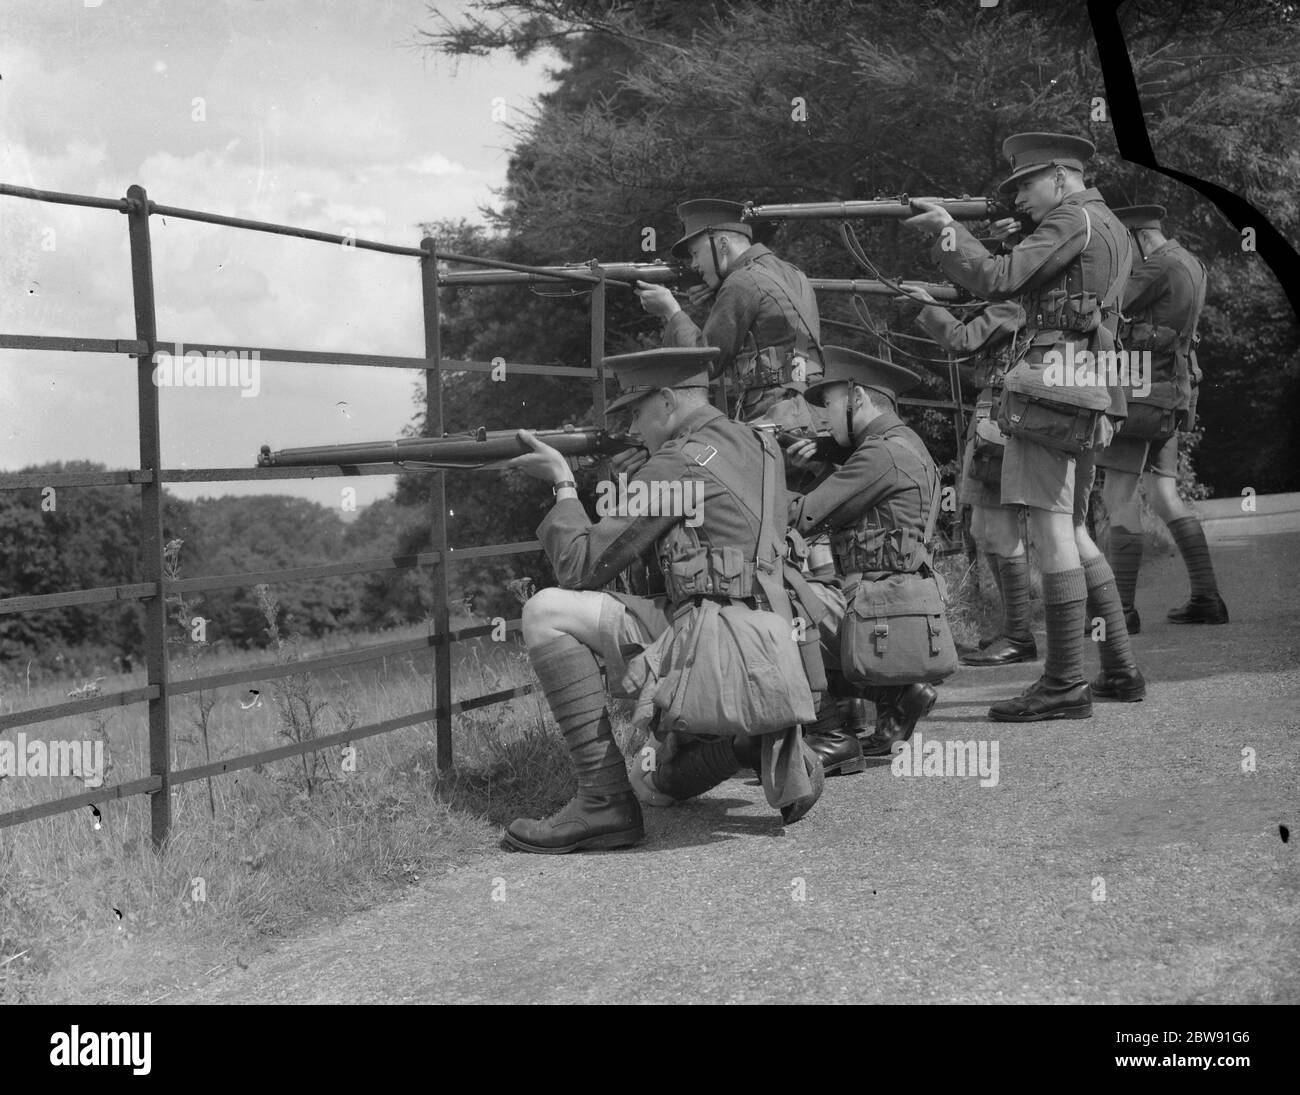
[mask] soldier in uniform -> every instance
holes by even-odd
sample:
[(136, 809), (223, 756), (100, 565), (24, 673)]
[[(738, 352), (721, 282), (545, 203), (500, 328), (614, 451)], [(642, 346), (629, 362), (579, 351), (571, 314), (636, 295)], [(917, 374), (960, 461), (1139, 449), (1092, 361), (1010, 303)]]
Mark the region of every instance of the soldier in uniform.
[[(1115, 214), (1129, 230), (1142, 261), (1133, 271), (1124, 294), (1123, 309), (1127, 322), (1124, 343), (1125, 351), (1151, 354), (1150, 395), (1129, 398), (1130, 406), (1146, 403), (1158, 412), (1172, 413), (1174, 432), (1151, 441), (1134, 435), (1127, 427), (1098, 458), (1098, 466), (1106, 469), (1102, 492), (1110, 517), (1109, 560), (1113, 569), (1130, 634), (1141, 630), (1134, 599), (1143, 550), (1139, 476), (1156, 515), (1167, 525), (1185, 564), (1191, 584), (1191, 600), (1167, 614), (1171, 623), (1228, 623), (1228, 612), (1218, 590), (1212, 559), (1200, 521), (1178, 495), (1176, 481), (1178, 466), (1178, 428), (1193, 429), (1200, 372), (1195, 354), (1196, 330), (1205, 296), (1206, 278), (1204, 266), (1175, 240), (1166, 239), (1161, 230), (1165, 209), (1157, 204), (1115, 209)], [(1094, 694), (1111, 686), (1100, 680), (1093, 683)]]
[(1028, 559), (1021, 536), (1018, 509), (1001, 505), (1001, 456), (982, 460), (984, 479), (976, 476), (976, 448), (982, 431), (996, 433), (997, 402), (1000, 397), (1003, 377), (1013, 361), (1016, 334), (1025, 324), (1024, 310), (1013, 300), (993, 302), (963, 321), (933, 301), (925, 290), (912, 289), (913, 295), (929, 302), (916, 319), (938, 345), (957, 355), (974, 355), (975, 360), (962, 369), (973, 371), (979, 390), (967, 437), (958, 496), (959, 504), (971, 506), (970, 534), (985, 555), (1002, 600), (1002, 620), (996, 636), (980, 642), (978, 650), (960, 650), (962, 665), (999, 666), (1037, 660), (1038, 654), (1030, 619), (1030, 583)]
[[(709, 368), (716, 349), (653, 350), (605, 359), (616, 372), (623, 393), (608, 408), (630, 407), (633, 432), (652, 454), (632, 479), (652, 492), (664, 484), (695, 485), (697, 527), (687, 525), (684, 505), (650, 516), (607, 516), (592, 524), (578, 499), (566, 457), (523, 430), (519, 436), (535, 450), (512, 461), (510, 465), (553, 484), (557, 502), (537, 531), (560, 585), (541, 590), (524, 604), (522, 625), (531, 663), (575, 762), (579, 794), (549, 819), (512, 821), (505, 834), (507, 844), (521, 851), (551, 853), (634, 844), (644, 838), (643, 814), (612, 732), (595, 654), (604, 656), (612, 692), (646, 701), (645, 686), (654, 679), (647, 650), (670, 631), (673, 612), (699, 597), (744, 603), (756, 609), (780, 606), (785, 492), (779, 472), (780, 455), (774, 440), (731, 420), (708, 402)], [(739, 763), (730, 737), (687, 742), (655, 770), (649, 794), (672, 800), (700, 793), (736, 773)], [(764, 750), (764, 787), (788, 823), (801, 818), (819, 797), (823, 774), (816, 755), (798, 741), (796, 726), (792, 749)], [(667, 593), (667, 600), (599, 591), (650, 548), (658, 554)], [(767, 474), (774, 485), (766, 509), (761, 499)], [(777, 764), (797, 764), (797, 770), (771, 771)]]
[[(1084, 184), (1084, 167), (1096, 149), (1090, 140), (1061, 134), (1031, 133), (1009, 136), (1002, 146), (1013, 170), (999, 190), (1014, 193), (1016, 208), (1037, 226), (1005, 256), (994, 257), (941, 207), (925, 202), (914, 203), (925, 211), (905, 222), (916, 229), (937, 234), (931, 255), (952, 280), (987, 300), (1019, 299), (1027, 318), (1024, 361), (1042, 364), (1050, 351), (1070, 350), (1075, 339), (1090, 352), (1112, 348), (1119, 319), (1118, 303), (1133, 260), (1127, 231), (1105, 204), (1097, 189)], [(1095, 469), (1091, 450), (1076, 453), (1015, 434), (1008, 438), (1003, 463), (1001, 503), (1025, 507), (1031, 536), (1041, 562), (1048, 642), (1044, 673), (1023, 695), (992, 705), (991, 719), (1018, 722), (1092, 717), (1092, 695), (1084, 670), (1085, 619), (1104, 620), (1100, 653), (1104, 675), (1124, 683), (1124, 699), (1142, 699), (1146, 686), (1134, 660), (1111, 567), (1086, 532), (1084, 518)], [(1094, 411), (1093, 448), (1104, 447), (1114, 434), (1114, 421), (1127, 413), (1123, 388), (1111, 385), (1101, 414)], [(1097, 393), (1073, 392), (1062, 386), (1057, 400), (1084, 410)]]
[[(672, 246), (672, 256), (689, 262), (715, 296), (702, 329), (683, 311), (668, 287), (639, 282), (638, 295), (645, 310), (665, 320), (664, 345), (680, 347), (714, 346), (720, 350), (712, 376), (724, 378), (735, 394), (734, 416), (745, 423), (774, 422), (784, 431), (811, 436), (827, 432), (824, 419), (807, 404), (800, 392), (823, 373), (820, 321), (815, 294), (803, 271), (777, 257), (766, 245), (753, 243), (753, 226), (743, 220), (743, 205), (719, 199), (695, 199), (678, 205), (684, 235)], [(850, 702), (834, 705), (822, 696), (817, 722), (806, 728), (811, 736), (828, 735), (839, 752), (856, 749), (856, 731), (868, 725), (863, 705)], [(822, 537), (807, 544), (807, 570), (817, 581), (836, 581), (829, 543)], [(797, 468), (787, 460), (788, 486), (797, 492), (809, 489), (831, 469), (822, 461), (808, 461)], [(831, 774), (863, 770), (861, 758), (844, 757)]]
[[(840, 695), (854, 691), (841, 677), (839, 632), (849, 604), (854, 604), (860, 582), (877, 580), (891, 574), (916, 572), (931, 561), (924, 537), (933, 501), (939, 489), (939, 473), (921, 438), (897, 417), (897, 396), (920, 382), (918, 375), (900, 366), (842, 347), (826, 347), (824, 375), (806, 389), (806, 399), (825, 410), (834, 438), (853, 453), (846, 462), (808, 494), (791, 498), (788, 523), (805, 537), (829, 529), (837, 563), (845, 578), (843, 591), (831, 584), (814, 587), (823, 602), (824, 612), (817, 621), (832, 692)], [(877, 704), (877, 728), (860, 746), (866, 756), (889, 756), (894, 744), (909, 739), (917, 722), (933, 708), (938, 693), (928, 683), (869, 688), (864, 696)], [(828, 764), (838, 760), (835, 740), (812, 738), (810, 742)], [(811, 459), (816, 442), (803, 441), (792, 444), (788, 455), (795, 461)]]
[(643, 309), (665, 320), (664, 346), (713, 346), (720, 349), (713, 376), (725, 376), (736, 395), (735, 417), (747, 422), (765, 418), (787, 429), (815, 432), (818, 425), (799, 392), (821, 372), (820, 320), (815, 295), (805, 275), (762, 244), (753, 243), (753, 227), (742, 219), (743, 205), (711, 198), (683, 202), (677, 210), (685, 233), (672, 247), (673, 256), (688, 261), (715, 296), (702, 329), (683, 311), (668, 287), (639, 282), (638, 293)]

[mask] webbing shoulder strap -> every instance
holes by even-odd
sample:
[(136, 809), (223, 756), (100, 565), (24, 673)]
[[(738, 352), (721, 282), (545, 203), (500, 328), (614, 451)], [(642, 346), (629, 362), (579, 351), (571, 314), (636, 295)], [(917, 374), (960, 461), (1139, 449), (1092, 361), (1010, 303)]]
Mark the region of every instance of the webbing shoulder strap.
[(824, 360), (825, 354), (820, 340), (814, 332), (812, 325), (805, 311), (780, 280), (770, 271), (755, 262), (751, 265), (754, 271), (762, 273), (771, 283), (777, 287), (790, 303), (800, 321), (805, 328), (813, 344)]
[[(937, 524), (941, 498), (941, 483), (936, 468), (932, 478), (930, 506), (923, 535), (924, 546), (929, 549)], [(883, 440), (900, 442), (922, 460), (923, 464), (933, 466), (928, 450), (918, 451), (916, 447), (899, 429), (907, 428), (903, 426), (890, 431), (884, 436)]]

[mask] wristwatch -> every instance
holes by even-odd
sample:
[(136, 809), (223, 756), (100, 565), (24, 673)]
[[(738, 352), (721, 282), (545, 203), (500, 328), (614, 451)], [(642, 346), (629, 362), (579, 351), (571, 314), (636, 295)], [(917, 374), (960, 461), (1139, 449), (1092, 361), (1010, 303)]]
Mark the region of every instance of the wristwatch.
[(566, 479), (553, 485), (553, 494), (558, 497), (559, 490), (566, 487), (573, 487), (576, 491), (576, 484), (574, 480), (570, 479)]

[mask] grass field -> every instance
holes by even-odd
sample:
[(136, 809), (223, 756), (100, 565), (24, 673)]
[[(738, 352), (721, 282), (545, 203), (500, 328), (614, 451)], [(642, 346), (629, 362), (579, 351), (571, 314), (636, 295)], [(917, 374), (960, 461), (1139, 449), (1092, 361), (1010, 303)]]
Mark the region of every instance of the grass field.
[[(230, 966), (309, 922), (346, 916), (493, 846), (502, 824), (517, 816), (545, 816), (575, 790), (571, 766), (542, 695), (536, 693), (452, 717), (456, 774), (439, 779), (431, 724), (356, 741), (355, 772), (345, 771), (338, 747), (174, 788), (172, 839), (160, 855), (151, 850), (147, 796), (98, 803), (99, 818), (88, 808), (0, 830), (0, 1002), (137, 1001), (159, 999)], [(260, 683), (255, 699), (248, 683), (171, 700), (173, 770), (388, 719), (432, 706), (433, 650)], [(148, 775), (146, 705), (137, 704), (23, 728), (28, 738), (104, 740), (109, 785)], [(180, 680), (426, 634), (416, 626), (375, 636), (339, 637), (309, 644), (283, 639), (278, 650), (218, 657), (203, 645), (173, 645), (171, 679)], [(513, 634), (499, 644), (484, 636), (453, 644), (453, 699), (463, 699), (534, 681), (523, 647)], [(957, 640), (973, 642), (997, 597), (987, 570), (958, 556), (941, 560)], [(34, 685), (19, 679), (5, 685), (0, 710), (8, 713), (145, 684), (141, 672)], [(0, 812), (85, 791), (81, 779), (32, 777), (0, 780)], [(616, 734), (629, 755), (641, 744), (619, 711), (613, 711)], [(487, 622), (461, 617), (454, 628)]]

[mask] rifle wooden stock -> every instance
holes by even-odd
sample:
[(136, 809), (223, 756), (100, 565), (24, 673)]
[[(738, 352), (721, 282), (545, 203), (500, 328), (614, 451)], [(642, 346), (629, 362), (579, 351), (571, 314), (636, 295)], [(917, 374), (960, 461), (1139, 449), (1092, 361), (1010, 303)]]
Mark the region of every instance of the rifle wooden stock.
[[(371, 464), (400, 464), (413, 463), (425, 468), (478, 469), (501, 467), (510, 459), (534, 451), (517, 438), (517, 430), (490, 431), (480, 428), (465, 435), (436, 438), (413, 438), (382, 442), (295, 448), (274, 451), (264, 444), (256, 462), (261, 467), (312, 466), (349, 466)], [(639, 445), (627, 436), (596, 428), (578, 428), (569, 426), (561, 429), (533, 431), (537, 438), (568, 457), (611, 455)]]
[[(743, 214), (745, 220), (843, 219), (903, 219), (916, 215), (920, 211), (911, 207), (909, 198), (904, 195), (897, 198), (848, 201), (835, 201), (757, 205), (748, 203)], [(925, 198), (915, 199), (939, 204), (957, 220), (986, 220), (1002, 215), (1002, 207), (995, 201), (985, 198)]]

